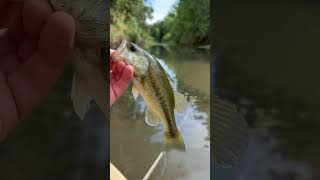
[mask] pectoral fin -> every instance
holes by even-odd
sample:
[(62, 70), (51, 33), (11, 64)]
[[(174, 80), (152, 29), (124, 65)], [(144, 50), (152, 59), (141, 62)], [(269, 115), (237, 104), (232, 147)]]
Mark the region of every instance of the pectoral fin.
[(89, 110), (90, 106), (90, 101), (92, 100), (86, 87), (85, 84), (77, 74), (78, 73), (74, 73), (73, 78), (71, 94), (71, 98), (73, 102), (73, 106), (76, 113), (79, 117), (82, 121)]
[(132, 93), (135, 100), (136, 100), (139, 94), (137, 90), (133, 85), (132, 88)]
[(158, 126), (160, 122), (160, 118), (157, 116), (152, 112), (148, 109), (146, 112), (145, 119), (146, 124), (150, 125), (151, 126)]
[(175, 111), (179, 113), (183, 113), (186, 109), (188, 105), (188, 102), (185, 95), (182, 94), (177, 91), (174, 91), (175, 103)]
[(219, 98), (214, 96), (212, 97), (213, 103), (212, 109), (213, 113), (212, 112), (213, 117), (212, 121), (213, 121), (212, 129), (213, 137), (212, 135), (213, 141), (213, 149), (212, 147), (213, 154), (218, 163), (223, 167), (231, 167), (238, 163), (245, 152), (247, 147), (248, 141), (248, 126), (246, 121), (242, 115), (237, 111), (236, 106), (230, 103)]

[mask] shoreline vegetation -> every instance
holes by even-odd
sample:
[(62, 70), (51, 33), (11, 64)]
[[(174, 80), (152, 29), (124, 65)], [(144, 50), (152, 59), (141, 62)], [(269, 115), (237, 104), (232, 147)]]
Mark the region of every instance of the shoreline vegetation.
[(168, 48), (172, 46), (183, 46), (208, 50), (210, 47), (209, 35), (210, 21), (210, 0), (201, 0), (197, 1), (191, 0), (177, 0), (167, 16), (163, 20), (150, 25), (146, 23), (147, 18), (151, 18), (153, 10), (145, 0), (111, 0), (110, 3), (110, 48), (117, 48), (123, 39), (133, 42), (144, 48), (149, 48), (153, 46), (160, 46)]

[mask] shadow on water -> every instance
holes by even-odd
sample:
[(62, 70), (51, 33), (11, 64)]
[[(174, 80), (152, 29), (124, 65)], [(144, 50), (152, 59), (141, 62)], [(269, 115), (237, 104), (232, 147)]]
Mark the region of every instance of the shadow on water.
[(221, 58), (219, 63), (217, 80), (218, 94), (231, 100), (236, 104), (249, 122), (251, 129), (251, 139), (248, 150), (240, 165), (231, 169), (221, 169), (213, 162), (213, 179), (228, 180), (257, 180), (311, 180), (320, 178), (319, 169), (320, 161), (318, 156), (320, 148), (318, 139), (320, 122), (319, 105), (320, 87), (316, 77), (319, 77), (320, 58), (318, 48), (320, 25), (316, 21), (320, 16), (318, 4), (309, 4), (301, 2), (288, 4), (280, 3), (257, 3), (219, 4), (216, 21), (217, 31), (217, 45)]
[(91, 109), (82, 122), (74, 113), (72, 103), (70, 98), (71, 80), (71, 71), (70, 69), (62, 75), (55, 87), (51, 92), (45, 103), (18, 127), (15, 132), (8, 137), (5, 142), (0, 145), (0, 166), (1, 180), (44, 180), (42, 179), (54, 180), (58, 179), (65, 180), (85, 180), (90, 179), (97, 180), (104, 179), (107, 175), (108, 156), (107, 124), (103, 114), (93, 102)]
[[(184, 114), (176, 114), (175, 117), (185, 142), (187, 150), (186, 153), (175, 152), (167, 153), (161, 160), (149, 179), (151, 180), (170, 179), (182, 179), (186, 180), (201, 179), (209, 179), (210, 175), (210, 136), (209, 131), (210, 125), (209, 120), (210, 114), (210, 93), (209, 77), (210, 73), (209, 52), (205, 51), (178, 49), (165, 49), (158, 47), (151, 50), (151, 54), (163, 60), (162, 63), (165, 63), (165, 68), (168, 68), (170, 75), (175, 82), (179, 91), (187, 95), (192, 99), (196, 99), (189, 106)], [(111, 162), (122, 171), (128, 179), (142, 179), (150, 168), (160, 153), (162, 146), (162, 126), (150, 127), (144, 122), (144, 118), (146, 107), (141, 97), (135, 102), (131, 94), (130, 87), (128, 92), (115, 103), (111, 109), (111, 142), (110, 146), (111, 154)]]

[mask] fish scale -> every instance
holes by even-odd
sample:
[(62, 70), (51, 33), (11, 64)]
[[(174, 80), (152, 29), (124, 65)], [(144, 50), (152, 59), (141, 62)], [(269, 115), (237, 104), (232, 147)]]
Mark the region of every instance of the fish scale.
[(147, 124), (154, 126), (159, 124), (158, 121), (162, 122), (164, 133), (163, 140), (164, 150), (169, 151), (175, 149), (185, 151), (185, 146), (182, 137), (176, 125), (174, 111), (176, 108), (175, 102), (178, 102), (174, 93), (171, 85), (168, 78), (168, 74), (163, 68), (156, 58), (150, 55), (150, 54), (133, 43), (125, 41), (123, 41), (117, 50), (120, 56), (123, 56), (119, 59), (126, 59), (127, 63), (133, 66), (135, 71), (134, 74), (133, 87), (134, 87), (133, 91), (135, 94), (136, 90), (141, 95), (145, 102), (147, 106), (147, 110), (145, 119)]
[[(172, 120), (172, 116), (169, 114), (172, 109), (170, 109), (163, 96), (163, 95), (160, 93), (164, 91), (160, 89), (164, 86), (160, 86), (156, 84), (152, 73), (149, 73), (149, 77), (148, 75), (145, 81), (145, 83), (146, 83), (150, 84), (149, 88), (152, 90), (148, 91), (145, 92), (148, 92), (144, 95), (146, 96), (150, 96), (153, 98), (157, 99), (159, 101), (154, 101), (154, 106), (159, 109), (159, 115), (161, 116), (165, 116), (167, 120)], [(171, 131), (172, 129), (168, 122), (168, 124), (164, 125), (168, 127)], [(137, 85), (135, 86), (140, 86), (138, 85)], [(160, 110), (164, 109), (163, 110), (163, 111)]]
[[(164, 122), (168, 128), (168, 132), (173, 138), (175, 135), (175, 130), (176, 126), (174, 116), (174, 111), (173, 113), (174, 107), (174, 100), (173, 93), (170, 93), (170, 90), (167, 96), (168, 96), (166, 101), (165, 97), (166, 96), (160, 93), (166, 92), (166, 88), (171, 89), (170, 83), (167, 79), (167, 77), (163, 76), (163, 78), (160, 78), (158, 74), (158, 77), (154, 77), (156, 73), (153, 72), (161, 71), (162, 70), (158, 67), (160, 66), (154, 66), (155, 70), (151, 71), (149, 71), (149, 81), (152, 86), (151, 86), (155, 90), (150, 92), (160, 92), (158, 96), (157, 93), (155, 97), (159, 98), (159, 102), (161, 107), (165, 111), (162, 111), (163, 115), (159, 113), (159, 117), (164, 115), (166, 117), (167, 121)], [(153, 62), (149, 62), (149, 64), (155, 63)], [(159, 80), (157, 81), (154, 79), (158, 78)]]

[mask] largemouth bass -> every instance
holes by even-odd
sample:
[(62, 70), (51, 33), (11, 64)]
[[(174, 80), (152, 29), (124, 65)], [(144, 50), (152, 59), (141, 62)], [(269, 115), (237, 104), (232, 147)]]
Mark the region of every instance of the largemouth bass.
[(73, 81), (71, 93), (71, 97), (76, 114), (83, 120), (90, 107), (90, 102), (93, 100), (103, 112), (106, 117), (108, 117), (109, 101), (109, 95), (107, 91), (108, 83), (106, 50), (108, 33), (107, 28), (107, 6), (105, 0), (49, 0), (54, 10), (59, 11), (64, 11), (71, 15), (75, 19), (76, 30), (74, 47), (72, 55), (72, 62), (74, 69)]
[(174, 149), (177, 150), (185, 151), (185, 145), (182, 137), (178, 129), (175, 121), (174, 110), (181, 112), (185, 106), (187, 102), (183, 95), (173, 90), (170, 78), (157, 59), (144, 50), (133, 43), (123, 40), (117, 51), (122, 59), (134, 67), (133, 89), (132, 90), (135, 100), (140, 93), (147, 106), (145, 120), (148, 125), (155, 126), (162, 122), (164, 133), (163, 142), (164, 150), (169, 151)]

